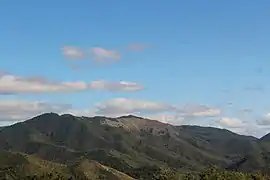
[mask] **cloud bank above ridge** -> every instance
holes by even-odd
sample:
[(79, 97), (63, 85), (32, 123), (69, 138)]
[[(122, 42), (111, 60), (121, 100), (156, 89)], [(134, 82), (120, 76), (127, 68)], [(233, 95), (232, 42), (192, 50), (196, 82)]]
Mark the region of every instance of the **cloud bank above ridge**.
[(104, 80), (98, 80), (90, 82), (78, 81), (67, 81), (63, 82), (53, 81), (47, 79), (43, 77), (35, 76), (29, 77), (25, 77), (17, 76), (9, 74), (0, 74), (0, 95), (17, 94), (30, 94), (45, 93), (74, 92), (91, 90), (114, 91), (124, 91), (129, 92), (142, 90), (144, 88), (141, 84), (133, 82), (123, 81), (116, 82), (112, 82)]

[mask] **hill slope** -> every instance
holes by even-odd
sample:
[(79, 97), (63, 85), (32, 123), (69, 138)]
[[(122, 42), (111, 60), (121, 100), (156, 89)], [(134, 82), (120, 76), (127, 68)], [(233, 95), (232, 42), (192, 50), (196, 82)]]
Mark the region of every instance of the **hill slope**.
[(256, 149), (251, 149), (253, 150), (248, 149), (248, 153), (244, 156), (238, 161), (231, 165), (228, 169), (236, 170), (240, 171), (251, 172), (264, 172), (270, 174), (270, 135), (268, 134), (257, 141), (258, 145)]
[(239, 135), (226, 130), (214, 128), (193, 126), (174, 126), (156, 121), (133, 116), (125, 116), (117, 118), (97, 117), (77, 117), (70, 115), (60, 115), (52, 113), (47, 113), (20, 123), (0, 129), (0, 149), (25, 153), (35, 155), (44, 159), (62, 164), (66, 164), (83, 159), (93, 160), (121, 171), (129, 174), (142, 167), (158, 166), (163, 167), (167, 166), (178, 171), (195, 171), (202, 170), (210, 166), (214, 165), (224, 169), (234, 167), (241, 164), (241, 170), (250, 170), (255, 163), (253, 161), (249, 164), (242, 166), (242, 161), (265, 149), (260, 140), (253, 137)]
[(13, 180), (21, 180), (30, 178), (47, 179), (56, 179), (69, 180), (73, 179), (80, 180), (98, 180), (102, 179), (119, 180), (131, 180), (134, 179), (112, 168), (107, 167), (98, 163), (94, 161), (83, 160), (78, 162), (67, 165), (46, 161), (34, 156), (27, 155), (19, 153), (15, 153), (4, 151), (0, 151), (0, 179)]

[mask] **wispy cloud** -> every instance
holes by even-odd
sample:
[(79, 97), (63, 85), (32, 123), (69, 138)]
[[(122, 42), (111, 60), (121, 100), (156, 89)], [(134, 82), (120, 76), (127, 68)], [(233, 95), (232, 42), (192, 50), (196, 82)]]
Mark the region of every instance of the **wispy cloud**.
[(102, 62), (106, 61), (119, 60), (121, 57), (121, 55), (119, 51), (114, 50), (110, 50), (100, 47), (96, 47), (90, 48), (90, 52), (87, 52), (77, 47), (73, 46), (65, 46), (61, 48), (63, 54), (66, 58), (74, 60), (79, 60), (83, 59), (90, 58), (89, 55), (91, 55), (91, 58), (96, 62)]
[[(220, 115), (217, 110), (215, 111), (208, 109), (217, 109), (201, 105), (192, 104), (192, 105), (175, 106), (167, 103), (151, 101), (122, 98), (116, 98), (114, 99), (110, 99), (106, 101), (98, 103), (87, 109), (79, 109), (75, 108), (70, 104), (35, 101), (29, 101), (17, 99), (6, 100), (0, 100), (0, 120), (8, 124), (28, 119), (40, 114), (48, 112), (54, 112), (62, 114), (66, 113), (70, 113), (77, 116), (86, 116), (90, 117), (95, 116), (104, 116), (117, 117), (125, 115), (132, 114), (159, 121), (165, 123), (176, 125), (186, 124), (190, 124), (190, 117), (198, 118), (213, 117), (219, 118)], [(212, 125), (221, 128), (225, 128), (241, 134), (260, 136), (264, 135), (269, 130), (262, 127), (269, 127), (270, 123), (270, 115), (268, 114), (264, 116), (263, 122), (258, 125), (248, 123), (237, 118), (227, 117), (222, 117), (216, 121), (212, 119)], [(214, 113), (208, 113), (210, 112), (216, 112)], [(200, 125), (200, 122), (196, 123)]]
[[(43, 101), (30, 101), (18, 99), (9, 99), (0, 100), (0, 125), (2, 121), (6, 125), (31, 118), (37, 115), (48, 112), (55, 112), (60, 114), (69, 113), (78, 116), (86, 116), (90, 117), (95, 116), (104, 116), (117, 117), (125, 115), (132, 114), (159, 121), (165, 123), (176, 125), (186, 124), (190, 124), (190, 117), (200, 118), (211, 117), (215, 116), (218, 120), (213, 120), (212, 126), (220, 128), (225, 128), (244, 135), (253, 135), (260, 137), (269, 131), (270, 125), (270, 115), (266, 114), (262, 119), (262, 121), (258, 121), (257, 123), (253, 122), (248, 123), (240, 119), (231, 117), (223, 117), (219, 118), (219, 113), (209, 113), (209, 109), (214, 109), (216, 108), (205, 107), (202, 105), (184, 105), (180, 107), (165, 103), (152, 101), (121, 98), (116, 98), (95, 104), (91, 107), (87, 109), (80, 109), (74, 108), (71, 104), (47, 102)], [(201, 124), (199, 122), (195, 124)]]
[(77, 82), (53, 82), (46, 79), (42, 77), (22, 77), (11, 75), (5, 75), (0, 77), (0, 94), (10, 94), (31, 93), (35, 93), (56, 92), (66, 92), (81, 91), (87, 89), (87, 83), (79, 81)]
[[(109, 63), (117, 61), (121, 59), (121, 55), (120, 51), (111, 49), (106, 49), (102, 47), (94, 47), (90, 48), (90, 51), (85, 51), (78, 47), (72, 46), (65, 46), (61, 48), (63, 55), (67, 58), (73, 60), (80, 60), (89, 58), (89, 60), (93, 60), (96, 63)], [(131, 44), (126, 48), (130, 51), (143, 51), (151, 46), (145, 44), (133, 43), (135, 44)], [(77, 65), (71, 65), (72, 69), (77, 71), (78, 70)]]
[[(166, 112), (170, 111), (174, 108), (170, 105), (165, 103), (155, 102), (140, 100), (134, 100), (122, 98), (118, 98), (98, 103), (88, 109), (78, 109), (74, 108), (69, 104), (58, 103), (54, 103), (38, 101), (29, 101), (17, 99), (4, 100), (0, 100), (0, 121), (11, 122), (9, 123), (25, 120), (46, 112), (54, 112), (62, 114), (66, 113), (70, 113), (77, 116), (88, 116), (90, 117), (99, 115), (106, 116), (116, 117), (131, 114), (140, 115), (147, 118), (154, 119), (164, 122), (175, 124), (179, 124), (183, 118), (178, 115), (167, 113)], [(148, 116), (147, 113), (151, 113)], [(146, 113), (145, 115), (142, 113)]]
[(181, 125), (185, 123), (187, 121), (186, 118), (182, 117), (180, 114), (176, 113), (158, 113), (156, 114), (148, 115), (144, 116), (149, 119), (160, 121), (160, 122), (165, 123), (176, 125)]
[(201, 105), (185, 106), (179, 107), (167, 103), (151, 101), (134, 99), (122, 98), (115, 98), (107, 101), (98, 103), (93, 107), (92, 107), (87, 110), (77, 111), (73, 111), (80, 114), (85, 114), (85, 116), (94, 114), (97, 115), (110, 116), (114, 117), (131, 114), (150, 118), (154, 118), (161, 121), (175, 124), (179, 124), (180, 120), (194, 118), (212, 117), (220, 115), (220, 110)]
[(95, 48), (91, 48), (90, 51), (92, 55), (94, 61), (97, 62), (105, 62), (114, 60), (118, 60), (122, 57), (121, 56), (120, 52), (119, 52), (115, 50), (108, 50), (101, 47), (93, 47)]
[(218, 124), (222, 126), (222, 127), (229, 128), (242, 128), (246, 126), (246, 124), (241, 120), (237, 118), (223, 117), (218, 121)]
[(0, 94), (11, 94), (34, 93), (46, 93), (67, 92), (71, 92), (91, 90), (115, 91), (135, 91), (142, 90), (143, 86), (137, 83), (131, 82), (122, 81), (118, 82), (110, 82), (103, 80), (99, 80), (87, 83), (83, 81), (68, 81), (64, 82), (50, 81), (43, 77), (21, 77), (8, 74), (0, 76)]
[(257, 137), (261, 137), (270, 131), (270, 114), (266, 114), (260, 120), (256, 121), (249, 120), (249, 121), (242, 120), (241, 118), (231, 117), (222, 117), (218, 120), (213, 123), (213, 126), (220, 128), (224, 128), (243, 135), (251, 135)]
[(70, 59), (75, 60), (83, 59), (87, 57), (87, 53), (85, 53), (82, 49), (72, 46), (65, 46), (61, 48), (62, 52), (64, 56)]
[(164, 103), (147, 101), (143, 100), (138, 100), (122, 98), (114, 98), (116, 99), (112, 99), (105, 102), (99, 103), (95, 106), (97, 115), (98, 114), (106, 115), (110, 115), (129, 114), (142, 113), (161, 112), (170, 111), (174, 109), (171, 105)]
[(258, 121), (257, 119), (257, 124), (259, 125), (266, 126), (270, 126), (270, 113), (265, 114), (262, 118), (261, 117)]
[(217, 108), (213, 108), (205, 105), (197, 104), (188, 104), (181, 107), (178, 107), (178, 112), (180, 112), (184, 115), (182, 116), (191, 117), (210, 117), (217, 116), (221, 114), (221, 109)]
[(53, 103), (37, 101), (27, 101), (23, 100), (13, 99), (11, 100), (0, 100), (0, 121), (13, 122), (25, 120), (32, 117), (42, 113), (50, 112), (63, 113), (61, 112), (67, 111), (73, 107), (69, 104)]
[(105, 80), (98, 80), (90, 83), (90, 88), (93, 89), (97, 90), (114, 91), (138, 91), (143, 89), (144, 88), (143, 85), (137, 83), (125, 81), (114, 82), (110, 82)]

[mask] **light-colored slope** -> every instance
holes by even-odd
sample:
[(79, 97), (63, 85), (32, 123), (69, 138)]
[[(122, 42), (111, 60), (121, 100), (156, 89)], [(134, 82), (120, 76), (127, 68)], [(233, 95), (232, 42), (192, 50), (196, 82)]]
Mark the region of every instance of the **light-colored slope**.
[(103, 165), (97, 162), (85, 160), (81, 162), (77, 168), (79, 170), (84, 173), (85, 176), (89, 179), (101, 179), (118, 180), (134, 180), (134, 179), (127, 175), (114, 169)]

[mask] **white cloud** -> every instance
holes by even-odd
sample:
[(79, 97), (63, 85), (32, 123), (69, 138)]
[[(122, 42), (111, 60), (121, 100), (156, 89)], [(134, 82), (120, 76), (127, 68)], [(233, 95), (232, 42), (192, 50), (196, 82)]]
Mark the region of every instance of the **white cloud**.
[(121, 81), (119, 82), (110, 82), (103, 80), (97, 80), (99, 81), (94, 81), (90, 83), (90, 88), (93, 89), (98, 90), (115, 91), (135, 91), (142, 90), (143, 88), (143, 86), (139, 84), (132, 82)]
[[(94, 61), (99, 62), (107, 62), (110, 60), (119, 60), (121, 57), (121, 53), (115, 50), (111, 50), (105, 49), (101, 47), (94, 47), (90, 49), (90, 53), (92, 56)], [(88, 57), (88, 55), (86, 52), (79, 48), (72, 46), (63, 46), (65, 47), (61, 48), (63, 55), (68, 58), (72, 60), (77, 60), (84, 59)]]
[(71, 109), (63, 113), (66, 114), (71, 114), (75, 116), (79, 116), (90, 117), (98, 116), (97, 115), (95, 111), (97, 111), (93, 108), (89, 108), (91, 109)]
[(178, 111), (182, 113), (184, 116), (189, 117), (211, 117), (220, 115), (221, 111), (220, 109), (216, 108), (212, 108), (205, 105), (197, 104), (188, 104), (182, 107), (178, 108)]
[(159, 121), (163, 123), (166, 123), (176, 125), (182, 125), (185, 121), (186, 119), (180, 115), (176, 113), (161, 113), (157, 114), (143, 116), (150, 119)]
[(92, 55), (94, 60), (97, 62), (103, 62), (105, 59), (105, 61), (110, 60), (119, 60), (121, 56), (119, 52), (115, 50), (107, 50), (103, 48), (99, 47), (94, 47), (93, 49), (92, 47), (90, 51)]
[(266, 129), (259, 126), (253, 125), (249, 125), (249, 126), (243, 129), (243, 131), (239, 131), (240, 134), (247, 135), (252, 135), (252, 136), (260, 138), (261, 137), (268, 133), (269, 133), (269, 129)]
[(192, 113), (192, 116), (197, 117), (207, 117), (216, 116), (220, 114), (221, 112), (221, 110), (219, 109), (207, 109), (204, 111), (200, 111)]
[[(72, 105), (65, 104), (61, 104), (49, 103), (37, 101), (10, 100), (0, 100), (0, 121), (9, 121), (24, 120), (35, 116), (42, 113), (49, 112), (66, 113), (70, 113), (77, 116), (89, 116), (87, 117), (96, 116), (107, 116), (116, 117), (131, 114), (140, 115), (144, 115), (141, 113), (154, 113), (152, 114), (170, 111), (174, 108), (169, 105), (164, 103), (152, 102), (140, 100), (133, 100), (122, 98), (115, 98), (117, 99), (112, 99), (105, 102), (98, 103), (94, 106), (88, 109), (82, 110), (84, 109), (75, 109), (70, 106)], [(158, 118), (158, 120), (168, 121), (174, 117), (171, 115), (163, 115), (159, 114), (158, 116), (150, 116), (153, 117)]]
[(170, 124), (179, 125), (183, 123), (186, 117), (183, 117), (178, 113), (176, 108), (172, 105), (160, 102), (156, 102), (143, 100), (139, 100), (122, 98), (115, 98), (104, 102), (98, 103), (92, 107), (88, 109), (82, 110), (73, 110), (68, 113), (79, 116), (99, 116), (118, 117), (132, 114), (133, 115), (143, 117), (154, 120), (157, 120), (161, 122)]
[[(212, 108), (202, 105), (187, 105), (182, 107), (178, 107), (167, 103), (151, 101), (134, 99), (120, 98), (115, 98), (104, 102), (98, 103), (93, 107), (88, 110), (76, 111), (76, 113), (88, 115), (91, 114), (106, 116), (110, 116), (114, 117), (126, 115), (131, 114), (145, 117), (150, 118), (154, 118), (161, 121), (170, 123), (175, 124), (179, 124), (179, 122), (191, 117), (193, 118), (210, 117), (217, 116), (221, 113), (219, 109)], [(82, 111), (84, 113), (78, 113)]]
[(88, 83), (82, 81), (68, 82), (53, 82), (46, 79), (42, 77), (22, 77), (6, 74), (8, 75), (0, 75), (0, 94), (9, 94), (32, 93), (41, 93), (64, 92), (70, 92), (90, 90), (95, 90), (118, 91), (135, 91), (142, 90), (143, 86), (136, 83), (123, 81), (117, 82), (110, 82), (102, 80), (95, 81)]
[(85, 116), (89, 117), (98, 116), (102, 116), (117, 117), (131, 114), (134, 115), (156, 120), (165, 123), (176, 125), (180, 125), (188, 122), (190, 117), (198, 118), (212, 116), (218, 113), (209, 113), (211, 108), (201, 105), (187, 105), (180, 108), (176, 106), (169, 104), (161, 102), (150, 101), (133, 99), (121, 98), (117, 98), (95, 104), (91, 107), (86, 109), (80, 109), (72, 108), (71, 105), (63, 104), (57, 104), (42, 102), (36, 102), (17, 100), (0, 100), (0, 121), (13, 121), (24, 120), (46, 112), (68, 113), (72, 114), (76, 116)]
[(61, 49), (64, 56), (70, 59), (76, 60), (86, 58), (87, 56), (87, 54), (82, 50), (76, 47), (72, 46), (65, 46)]
[[(0, 125), (9, 125), (16, 122), (25, 120), (43, 113), (54, 112), (61, 114), (69, 113), (78, 116), (85, 116), (89, 117), (98, 116), (104, 116), (117, 117), (131, 114), (159, 121), (165, 123), (176, 125), (189, 124), (189, 117), (193, 117), (197, 118), (211, 116), (218, 113), (210, 113), (204, 105), (186, 105), (181, 108), (165, 103), (142, 100), (138, 100), (122, 98), (117, 98), (102, 102), (97, 104), (87, 109), (75, 109), (69, 104), (54, 103), (37, 101), (31, 101), (12, 99), (14, 100), (0, 100)], [(224, 117), (212, 125), (221, 128), (225, 128), (244, 135), (253, 135), (259, 138), (269, 131), (268, 126), (260, 126), (246, 123), (236, 118)], [(270, 119), (270, 115), (269, 114), (265, 116)], [(202, 113), (205, 108), (207, 113)], [(199, 126), (202, 123), (198, 122)]]
[[(36, 101), (31, 101), (14, 99), (10, 100), (0, 100), (0, 125), (9, 125), (16, 122), (25, 120), (43, 113), (54, 112), (61, 114), (68, 113), (78, 116), (85, 116), (89, 117), (98, 116), (104, 116), (117, 117), (131, 114), (159, 121), (165, 123), (176, 125), (188, 124), (190, 123), (189, 118), (197, 114), (196, 118), (204, 117), (214, 115), (211, 113), (199, 113), (200, 117), (195, 111), (199, 110), (202, 112), (203, 108), (193, 108), (197, 105), (192, 106), (192, 111), (186, 107), (191, 107), (190, 105), (183, 106), (186, 113), (179, 112), (179, 108), (165, 103), (121, 98), (117, 98), (102, 102), (97, 104), (87, 109), (74, 109), (71, 104), (55, 103)], [(269, 132), (269, 126), (263, 126), (252, 123), (248, 123), (236, 118), (223, 117), (212, 125), (216, 127), (229, 129), (237, 133), (245, 135), (253, 135), (259, 138)], [(270, 114), (265, 115), (267, 120), (265, 124), (269, 125)], [(203, 124), (199, 122), (195, 124)]]
[(20, 121), (28, 119), (40, 114), (48, 112), (55, 112), (60, 113), (66, 111), (68, 111), (72, 106), (68, 104), (64, 104), (52, 103), (36, 101), (15, 100), (0, 100), (0, 121), (10, 122), (15, 121)]
[(218, 123), (223, 127), (228, 128), (242, 128), (246, 126), (246, 124), (241, 120), (236, 118), (222, 117), (219, 121)]
[(270, 113), (265, 114), (260, 120), (257, 120), (257, 124), (266, 126), (270, 125)]
[(33, 77), (27, 78), (10, 75), (3, 75), (5, 76), (0, 76), (0, 94), (7, 94), (28, 93), (39, 93), (50, 92), (79, 91), (87, 89), (87, 84), (84, 82), (51, 82), (45, 79), (46, 78), (37, 77)]
[(116, 99), (112, 99), (105, 102), (99, 103), (95, 106), (96, 110), (96, 114), (108, 115), (123, 114), (129, 114), (142, 113), (161, 112), (169, 111), (173, 110), (173, 106), (164, 103), (154, 102), (142, 100), (137, 100), (122, 98), (114, 98)]

